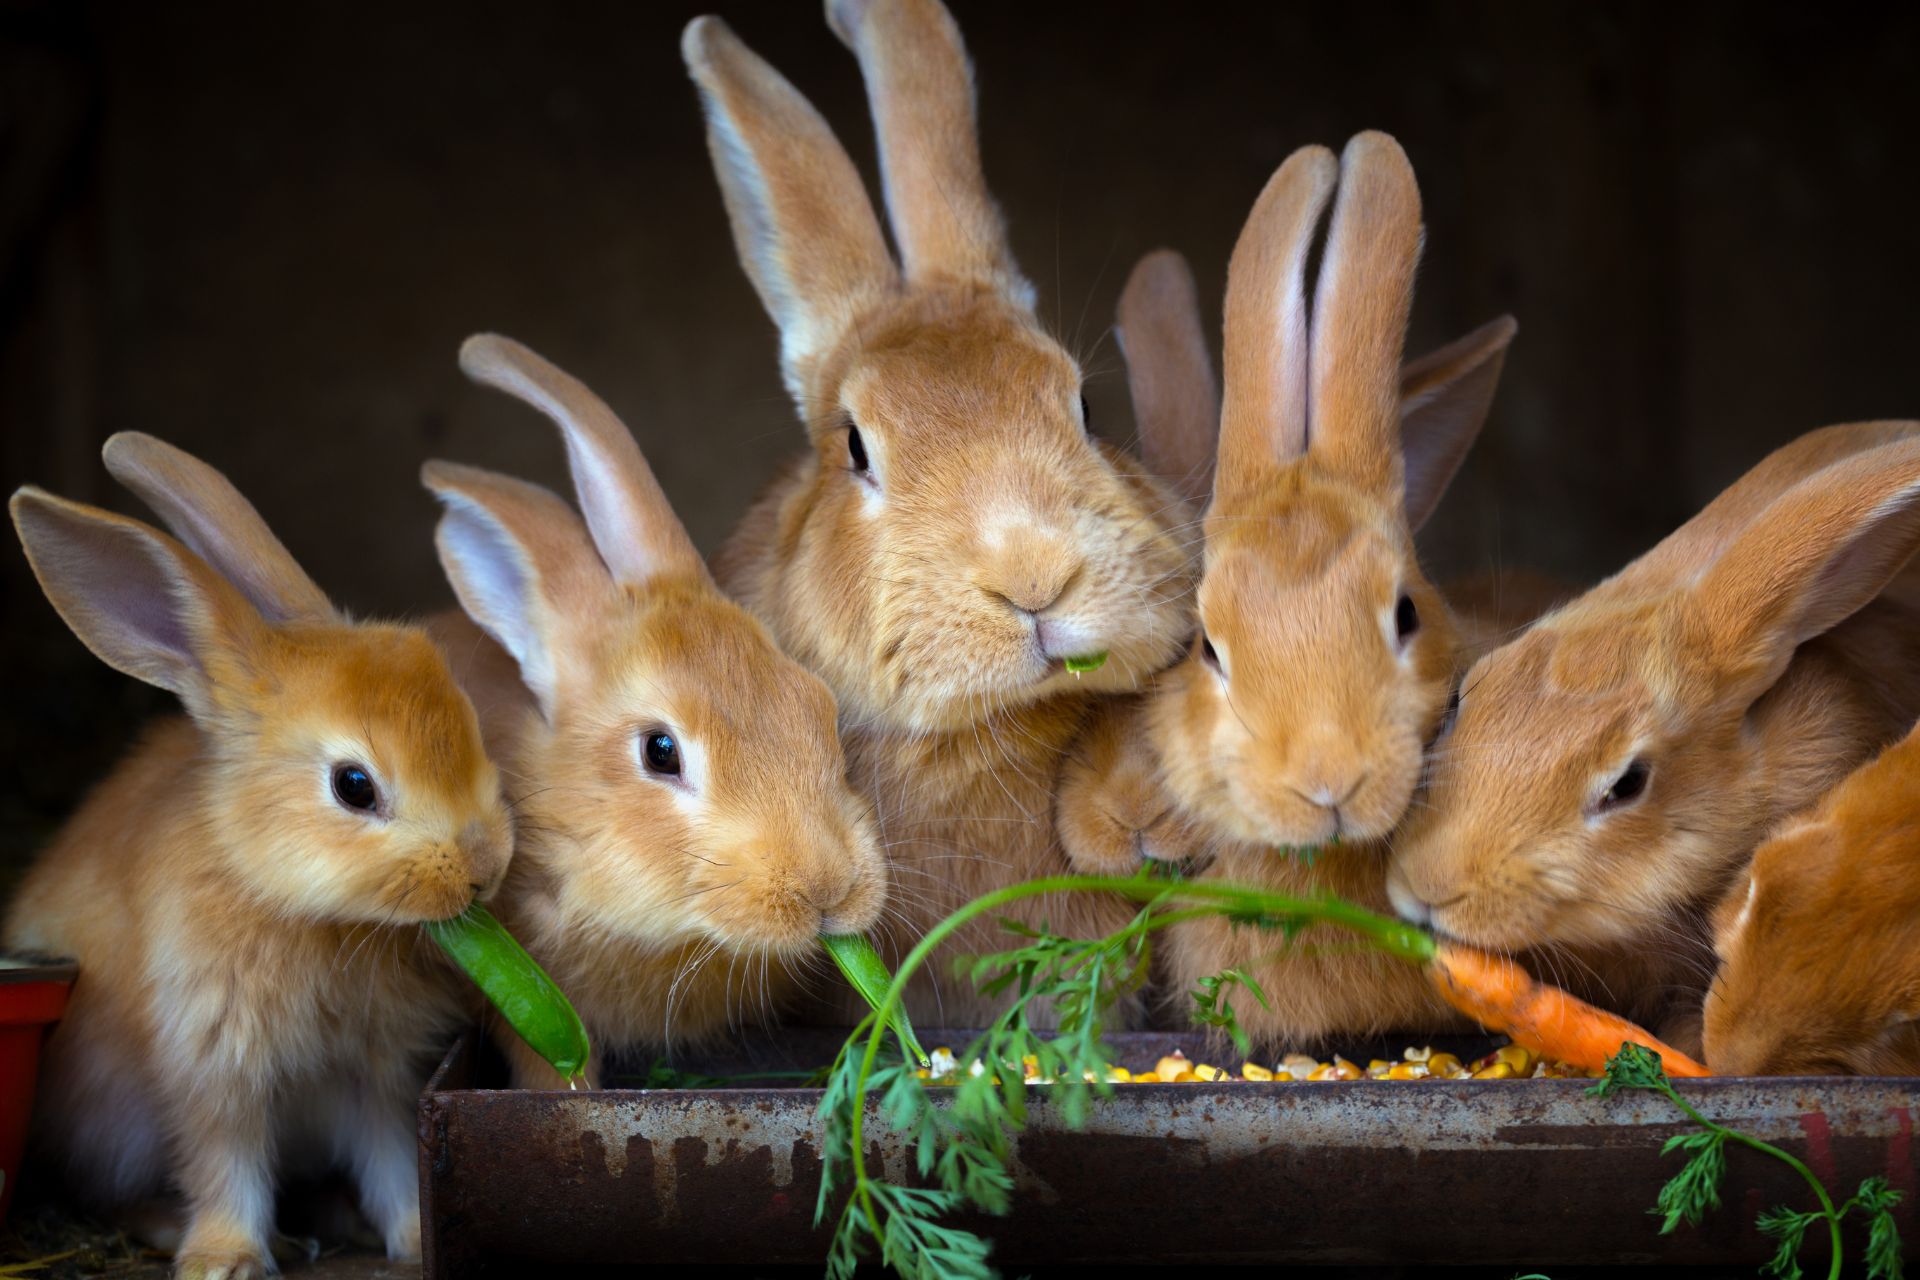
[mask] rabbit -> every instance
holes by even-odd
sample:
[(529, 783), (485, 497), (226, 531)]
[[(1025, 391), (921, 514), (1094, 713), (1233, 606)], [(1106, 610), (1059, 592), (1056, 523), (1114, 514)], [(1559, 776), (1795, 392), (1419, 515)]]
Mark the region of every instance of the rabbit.
[(1920, 726), (1823, 797), (1812, 811), (1790, 819), (1757, 848), (1748, 866), (1714, 912), (1719, 967), (1703, 1005), (1705, 1058), (1717, 1075), (1822, 1074), (1920, 1075)]
[[(970, 67), (954, 20), (936, 0), (830, 0), (827, 21), (857, 56), (869, 89), (898, 264), (852, 162), (811, 104), (714, 16), (687, 26), (682, 51), (705, 108), (710, 146), (740, 259), (779, 331), (782, 375), (807, 429), (811, 449), (778, 475), (714, 560), (718, 582), (765, 621), (784, 650), (826, 680), (841, 705), (852, 780), (874, 802), (903, 920), (877, 941), (891, 960), (961, 902), (1019, 879), (1067, 870), (1052, 825), (1052, 790), (1064, 752), (1104, 694), (1131, 692), (1177, 656), (1191, 630), (1189, 545), (1170, 518), (1178, 499), (1135, 460), (1089, 435), (1078, 364), (1042, 329), (980, 169)], [(916, 978), (907, 1003), (913, 1017), (963, 1025), (991, 1016), (994, 1004), (941, 981), (951, 955), (998, 949), (1006, 935), (985, 919), (952, 939)], [(1011, 904), (1006, 914), (1079, 936), (1109, 932), (1134, 914), (1133, 903), (1082, 896)], [(1068, 671), (1066, 659), (1108, 655), (1097, 671)]]
[(24, 487), (10, 501), (13, 522), (43, 591), (78, 637), (109, 666), (179, 695), (188, 715), (156, 725), (86, 801), (28, 873), (4, 920), (7, 947), (76, 957), (81, 973), (68, 1012), (49, 1040), (34, 1129), (80, 1191), (170, 1243), (177, 1238), (176, 1275), (248, 1278), (268, 1271), (277, 1174), (340, 1165), (352, 1172), (364, 1211), (394, 1259), (418, 1256), (420, 1236), (413, 1102), (429, 1061), (467, 1020), (471, 988), (413, 926), (457, 915), (498, 888), (512, 851), (508, 813), (473, 710), (432, 641), (418, 627), (352, 622), (337, 612), (223, 475), (150, 436), (119, 434), (104, 446), (110, 470), (179, 521), (192, 549), (141, 522)]
[(1600, 1001), (1692, 1042), (1711, 961), (1706, 915), (1775, 822), (1805, 807), (1920, 716), (1920, 600), (1901, 571), (1920, 538), (1920, 423), (1880, 422), (1825, 428), (1778, 450), (1643, 558), (1474, 663), (1435, 754), (1426, 800), (1395, 843), (1387, 891), (1402, 918), (1496, 951), (1531, 948)]
[[(1206, 514), (1198, 632), (1192, 651), (1137, 705), (1113, 710), (1130, 725), (1091, 732), (1061, 777), (1059, 817), (1075, 866), (1114, 873), (1179, 837), (1208, 864), (1202, 875), (1306, 896), (1329, 892), (1385, 910), (1385, 838), (1406, 813), (1459, 668), (1461, 631), (1414, 556), (1413, 533), (1431, 512), (1484, 421), (1516, 324), (1506, 316), (1404, 369), (1400, 365), (1421, 233), (1418, 190), (1403, 151), (1385, 134), (1361, 133), (1339, 158), (1319, 146), (1296, 151), (1266, 185), (1235, 247), (1227, 284), (1224, 405), (1215, 398), (1190, 275), (1180, 257), (1164, 251), (1141, 261), (1122, 296), (1119, 328), (1147, 456), (1189, 478), (1183, 489), (1196, 500), (1205, 491), (1207, 443), (1218, 420), (1218, 465)], [(1231, 967), (1252, 970), (1269, 997), (1239, 1010), (1242, 1027), (1264, 1046), (1454, 1021), (1420, 975), (1403, 964), (1347, 946), (1338, 930), (1311, 931), (1296, 945), (1213, 918), (1170, 927), (1163, 951), (1175, 1000), (1199, 979)], [(1322, 216), (1328, 244), (1317, 280), (1305, 279)], [(1174, 829), (1165, 836), (1135, 825), (1147, 816)], [(1280, 846), (1318, 847), (1301, 857)]]
[[(446, 461), (426, 464), (422, 479), (445, 506), (436, 537), (441, 563), (470, 619), (440, 618), (435, 625), (480, 708), (489, 746), (504, 768), (518, 826), (517, 852), (496, 910), (576, 1004), (595, 1048), (588, 1082), (600, 1082), (605, 1052), (637, 1045), (663, 1048), (709, 1036), (792, 995), (798, 971), (819, 963), (818, 933), (867, 931), (886, 903), (887, 872), (866, 802), (848, 786), (833, 700), (824, 683), (777, 650), (763, 625), (720, 594), (625, 426), (589, 389), (519, 344), (490, 334), (466, 342), (460, 364), (471, 378), (535, 406), (561, 429), (583, 517), (547, 489)], [(554, 1071), (509, 1033), (498, 1037), (521, 1086), (558, 1087)]]

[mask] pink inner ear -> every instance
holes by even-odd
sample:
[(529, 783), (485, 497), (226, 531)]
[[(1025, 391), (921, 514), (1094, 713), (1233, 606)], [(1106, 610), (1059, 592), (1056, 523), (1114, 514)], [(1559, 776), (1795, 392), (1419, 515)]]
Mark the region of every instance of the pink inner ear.
[(1913, 556), (1920, 539), (1920, 484), (1916, 484), (1882, 503), (1842, 548), (1827, 562), (1804, 592), (1794, 633), (1796, 645), (1826, 632), (1878, 596)]
[(42, 550), (49, 577), (57, 577), (67, 585), (65, 593), (89, 613), (94, 624), (118, 640), (118, 647), (151, 651), (197, 666), (180, 599), (176, 596), (169, 567), (157, 561), (135, 536), (121, 529), (82, 523), (66, 526), (63, 543)]

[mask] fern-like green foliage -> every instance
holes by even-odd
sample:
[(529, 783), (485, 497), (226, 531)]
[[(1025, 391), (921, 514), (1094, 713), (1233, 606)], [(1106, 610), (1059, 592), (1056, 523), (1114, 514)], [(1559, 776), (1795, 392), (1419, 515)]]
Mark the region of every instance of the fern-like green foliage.
[(1225, 1031), (1243, 1056), (1250, 1051), (1250, 1039), (1240, 1025), (1230, 999), (1231, 987), (1241, 986), (1264, 1008), (1271, 1007), (1262, 988), (1252, 976), (1242, 969), (1233, 968), (1199, 979), (1191, 994), (1193, 1006), (1189, 1014), (1196, 1023)]
[(1869, 1280), (1903, 1280), (1902, 1244), (1891, 1212), (1902, 1196), (1879, 1177), (1864, 1180), (1854, 1197), (1836, 1208), (1825, 1186), (1803, 1162), (1780, 1148), (1706, 1119), (1675, 1090), (1654, 1052), (1627, 1042), (1608, 1064), (1605, 1076), (1587, 1091), (1601, 1097), (1623, 1088), (1662, 1093), (1701, 1128), (1697, 1131), (1677, 1135), (1666, 1142), (1662, 1153), (1687, 1152), (1687, 1162), (1660, 1191), (1653, 1213), (1663, 1218), (1661, 1233), (1671, 1232), (1683, 1221), (1694, 1227), (1720, 1205), (1720, 1187), (1727, 1169), (1726, 1147), (1730, 1143), (1746, 1146), (1788, 1164), (1806, 1180), (1820, 1207), (1809, 1212), (1782, 1206), (1764, 1211), (1756, 1221), (1760, 1230), (1775, 1241), (1777, 1251), (1762, 1269), (1779, 1280), (1803, 1280), (1799, 1259), (1808, 1231), (1824, 1225), (1831, 1244), (1830, 1280), (1841, 1277), (1844, 1261), (1842, 1223), (1856, 1208), (1868, 1222), (1869, 1235), (1865, 1258)]

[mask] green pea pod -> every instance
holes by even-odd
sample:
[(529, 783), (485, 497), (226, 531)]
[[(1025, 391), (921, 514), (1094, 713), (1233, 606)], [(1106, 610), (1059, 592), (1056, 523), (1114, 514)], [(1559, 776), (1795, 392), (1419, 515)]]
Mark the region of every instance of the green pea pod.
[(1091, 654), (1064, 658), (1064, 668), (1076, 675), (1097, 670), (1104, 665), (1108, 657), (1106, 650)]
[(488, 910), (476, 903), (459, 917), (425, 924), (426, 931), (470, 978), (525, 1042), (570, 1082), (581, 1075), (590, 1057), (590, 1047), (586, 1030), (566, 995)]
[[(822, 935), (818, 939), (849, 982), (874, 1009), (878, 1009), (892, 981), (892, 973), (864, 935)], [(904, 1009), (896, 1005), (889, 1020), (889, 1025), (914, 1060), (923, 1064), (929, 1061), (927, 1053), (918, 1042)]]

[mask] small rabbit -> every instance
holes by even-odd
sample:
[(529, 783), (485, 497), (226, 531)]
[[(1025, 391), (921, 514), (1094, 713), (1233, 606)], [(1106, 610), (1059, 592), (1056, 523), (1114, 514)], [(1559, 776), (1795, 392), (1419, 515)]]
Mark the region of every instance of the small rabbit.
[(351, 622), (336, 612), (224, 476), (154, 438), (123, 433), (105, 445), (109, 468), (179, 522), (194, 551), (142, 523), (25, 487), (11, 499), (13, 521), (44, 592), (79, 638), (110, 666), (180, 695), (189, 717), (158, 725), (90, 797), (30, 871), (5, 920), (7, 946), (77, 957), (81, 973), (70, 1009), (50, 1039), (35, 1129), (83, 1194), (168, 1236), (180, 1219), (170, 1189), (185, 1198), (175, 1272), (184, 1277), (247, 1277), (269, 1272), (276, 1175), (288, 1169), (346, 1167), (392, 1258), (417, 1256), (420, 1218), (412, 1104), (428, 1063), (467, 1018), (471, 990), (413, 925), (456, 915), (499, 885), (512, 847), (508, 816), (473, 711), (434, 644), (418, 628)]
[(1920, 1075), (1920, 726), (1827, 794), (1812, 811), (1792, 818), (1760, 846), (1747, 869), (1716, 910), (1714, 921), (1720, 965), (1703, 1007), (1705, 1058), (1717, 1075), (1820, 1074)]
[(1870, 423), (1824, 429), (1777, 451), (1646, 556), (1474, 664), (1435, 757), (1427, 799), (1396, 843), (1388, 890), (1402, 917), (1491, 949), (1540, 948), (1544, 963), (1568, 956), (1571, 980), (1646, 1023), (1696, 1015), (1711, 964), (1705, 916), (1773, 824), (1810, 803), (1920, 716), (1920, 606), (1900, 571), (1920, 539), (1920, 423)]
[[(446, 507), (436, 537), (442, 563), (464, 608), (493, 641), (452, 617), (435, 624), (481, 712), (489, 743), (506, 775), (519, 831), (515, 859), (497, 911), (573, 1000), (596, 1046), (589, 1081), (599, 1081), (602, 1052), (639, 1044), (661, 1047), (723, 1031), (731, 1020), (765, 1012), (793, 988), (796, 970), (816, 963), (818, 933), (866, 931), (885, 903), (886, 872), (866, 803), (847, 786), (833, 700), (825, 685), (779, 651), (758, 622), (719, 593), (625, 426), (588, 388), (512, 340), (482, 334), (463, 345), (460, 363), (471, 378), (527, 402), (553, 420), (565, 441), (584, 520), (552, 492), (511, 478), (443, 462), (427, 463), (422, 478)], [(553, 1071), (509, 1032), (499, 1037), (521, 1085), (558, 1086)]]
[[(954, 20), (936, 0), (830, 0), (827, 21), (858, 57), (869, 91), (899, 264), (894, 261), (856, 169), (813, 106), (712, 16), (686, 28), (682, 52), (704, 103), (713, 158), (742, 263), (780, 331), (782, 371), (813, 445), (753, 508), (715, 562), (719, 582), (765, 620), (785, 650), (829, 683), (844, 713), (853, 782), (873, 798), (904, 919), (882, 947), (897, 954), (960, 902), (1015, 880), (1067, 869), (1051, 828), (1052, 788), (1064, 753), (1102, 693), (1134, 691), (1178, 654), (1191, 630), (1189, 549), (1169, 518), (1178, 500), (1131, 459), (1089, 436), (1078, 364), (1042, 329), (980, 170), (970, 66)], [(1007, 914), (1083, 936), (1117, 927), (1135, 906), (1080, 898), (1015, 904)], [(936, 956), (908, 996), (912, 1016), (963, 1024), (992, 1012), (968, 990), (938, 988), (948, 960)], [(986, 920), (945, 947), (946, 955), (999, 948), (1006, 936)], [(1097, 671), (1068, 671), (1066, 659), (1107, 655)]]
[[(1407, 809), (1457, 674), (1461, 641), (1453, 618), (1418, 566), (1413, 540), (1483, 423), (1515, 325), (1505, 317), (1403, 370), (1400, 364), (1420, 237), (1419, 194), (1406, 158), (1391, 137), (1359, 134), (1339, 160), (1322, 147), (1296, 151), (1267, 184), (1236, 245), (1227, 280), (1225, 410), (1217, 410), (1191, 279), (1176, 254), (1152, 254), (1137, 267), (1121, 300), (1120, 331), (1147, 456), (1204, 493), (1213, 420), (1220, 424), (1199, 591), (1200, 633), (1190, 653), (1137, 708), (1114, 707), (1126, 727), (1101, 726), (1088, 736), (1062, 776), (1058, 820), (1076, 866), (1115, 872), (1169, 844), (1211, 863), (1202, 875), (1306, 895), (1330, 892), (1385, 910), (1385, 837)], [(1252, 970), (1269, 1002), (1242, 1001), (1241, 1025), (1265, 1046), (1453, 1021), (1423, 978), (1405, 965), (1353, 948), (1338, 931), (1312, 931), (1296, 945), (1216, 919), (1170, 927), (1164, 950), (1175, 999), (1201, 978), (1232, 967)], [(1331, 203), (1324, 264), (1316, 281), (1305, 278), (1315, 232)], [(1274, 846), (1324, 846), (1308, 858)], [(1146, 838), (1145, 817), (1172, 830)]]

